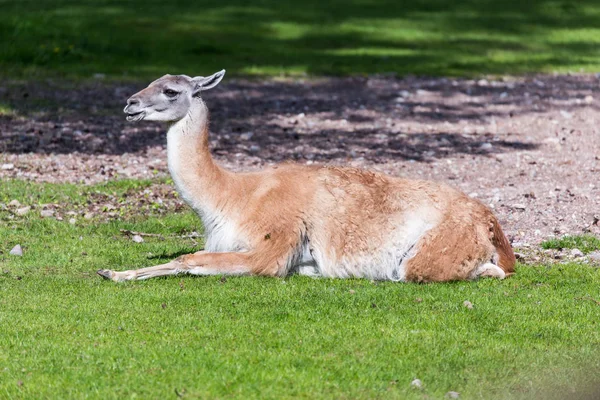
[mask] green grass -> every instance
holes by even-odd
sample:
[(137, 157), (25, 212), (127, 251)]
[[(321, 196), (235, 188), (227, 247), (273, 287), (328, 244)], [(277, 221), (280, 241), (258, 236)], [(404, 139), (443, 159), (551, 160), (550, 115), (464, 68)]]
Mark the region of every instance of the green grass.
[(258, 76), (388, 73), (427, 75), (446, 75), (517, 74), (533, 72), (599, 71), (600, 67), (600, 3), (595, 0), (465, 0), (386, 0), (368, 1), (358, 0), (304, 1), (280, 0), (234, 1), (148, 0), (0, 0), (0, 74), (6, 77), (33, 79), (48, 77), (89, 78), (95, 74), (104, 74), (109, 78), (146, 80), (167, 73), (207, 74), (225, 67), (232, 74)]
[[(39, 218), (36, 213), (12, 218), (8, 210), (0, 214), (0, 398), (276, 398), (361, 398), (440, 399), (450, 390), (461, 392), (462, 399), (569, 399), (597, 383), (600, 370), (600, 306), (590, 299), (600, 299), (600, 270), (581, 264), (521, 266), (511, 279), (426, 285), (350, 280), (313, 279), (295, 276), (284, 279), (251, 277), (177, 277), (119, 284), (102, 280), (94, 274), (95, 269), (140, 267), (160, 263), (178, 255), (199, 249), (189, 240), (174, 235), (198, 227), (197, 218), (187, 211), (162, 217), (130, 215), (124, 220), (101, 223), (84, 220), (72, 225), (65, 221)], [(89, 193), (124, 190), (137, 183), (128, 181), (93, 187), (31, 184), (9, 181), (0, 186), (0, 198), (35, 202), (56, 199), (77, 204)], [(150, 237), (143, 243), (133, 243), (118, 230), (123, 229), (164, 234), (165, 240)], [(409, 384), (415, 377), (424, 381), (424, 391), (411, 391)], [(15, 243), (24, 246), (24, 257), (7, 255)], [(462, 306), (465, 299), (475, 304), (472, 310)]]
[(545, 241), (541, 244), (543, 249), (574, 249), (576, 248), (580, 250), (585, 254), (596, 250), (600, 250), (600, 239), (591, 235), (584, 235), (570, 236), (569, 235), (556, 239), (552, 239)]
[(33, 182), (18, 180), (6, 180), (1, 183), (0, 190), (0, 203), (6, 203), (15, 200), (27, 205), (38, 205), (50, 203), (67, 203), (71, 206), (80, 206), (92, 200), (95, 195), (106, 196), (110, 195), (120, 197), (132, 192), (140, 192), (157, 181), (143, 180), (125, 180), (117, 180), (91, 186), (71, 184), (41, 184)]

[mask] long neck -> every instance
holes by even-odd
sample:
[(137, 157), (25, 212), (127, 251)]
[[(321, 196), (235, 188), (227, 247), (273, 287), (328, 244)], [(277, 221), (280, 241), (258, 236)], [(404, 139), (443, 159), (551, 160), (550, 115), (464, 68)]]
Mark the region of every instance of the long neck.
[(177, 189), (185, 201), (201, 215), (205, 215), (217, 206), (220, 187), (226, 186), (227, 173), (216, 165), (210, 154), (208, 138), (208, 110), (204, 102), (199, 98), (194, 98), (186, 116), (172, 125), (169, 129), (167, 137), (168, 161), (169, 169)]

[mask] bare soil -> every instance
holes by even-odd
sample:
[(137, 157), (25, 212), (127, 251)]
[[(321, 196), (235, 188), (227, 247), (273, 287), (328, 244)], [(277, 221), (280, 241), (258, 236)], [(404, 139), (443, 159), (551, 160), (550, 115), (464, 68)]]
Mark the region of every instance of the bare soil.
[[(330, 163), (373, 168), (397, 176), (445, 181), (494, 208), (514, 246), (527, 248), (555, 235), (586, 233), (600, 234), (600, 97), (599, 78), (592, 75), (544, 76), (518, 78), (509, 77), (496, 80), (478, 80), (373, 77), (365, 78), (330, 78), (314, 80), (230, 80), (205, 96), (210, 109), (213, 154), (222, 165), (235, 170), (253, 170), (274, 163), (291, 160), (301, 163)], [(0, 140), (0, 178), (26, 179), (41, 182), (74, 182), (91, 183), (120, 178), (147, 178), (167, 176), (165, 126), (153, 123), (126, 124), (122, 110), (128, 97), (144, 85), (98, 82), (80, 84), (60, 82), (29, 83), (4, 81), (0, 85)]]

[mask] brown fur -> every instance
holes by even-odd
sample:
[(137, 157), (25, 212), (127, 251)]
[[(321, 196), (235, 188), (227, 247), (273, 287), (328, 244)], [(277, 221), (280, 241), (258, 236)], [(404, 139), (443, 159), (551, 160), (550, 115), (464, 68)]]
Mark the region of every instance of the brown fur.
[(489, 209), (479, 202), (449, 188), (445, 187), (440, 189), (440, 194), (444, 194), (450, 203), (442, 223), (429, 231), (421, 241), (414, 257), (407, 262), (406, 269), (407, 280), (419, 282), (463, 280), (469, 279), (473, 270), (479, 265), (492, 259), (495, 250), (490, 240), (486, 222), (495, 218)]

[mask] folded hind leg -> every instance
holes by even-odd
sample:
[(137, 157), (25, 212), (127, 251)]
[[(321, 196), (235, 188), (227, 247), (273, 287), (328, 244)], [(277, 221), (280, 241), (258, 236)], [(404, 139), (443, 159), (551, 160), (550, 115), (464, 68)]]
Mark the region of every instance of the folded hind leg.
[(481, 265), (474, 270), (471, 275), (471, 279), (476, 279), (482, 277), (488, 277), (502, 279), (506, 278), (506, 273), (498, 266), (492, 263), (488, 262)]

